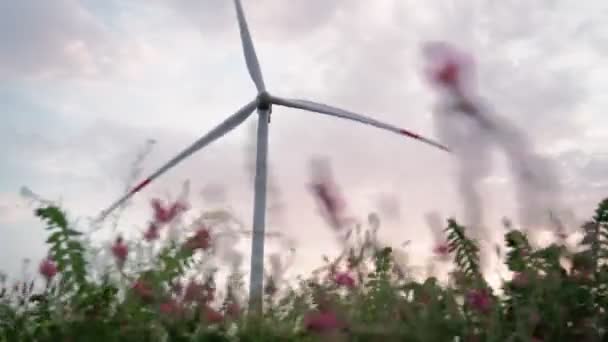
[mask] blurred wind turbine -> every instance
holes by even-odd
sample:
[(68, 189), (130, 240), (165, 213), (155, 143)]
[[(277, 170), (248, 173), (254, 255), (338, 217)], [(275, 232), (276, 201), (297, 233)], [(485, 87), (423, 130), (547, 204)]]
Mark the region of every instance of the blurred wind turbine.
[(268, 128), (272, 109), (272, 105), (276, 105), (299, 109), (358, 122), (424, 142), (445, 151), (449, 151), (446, 147), (436, 142), (409, 131), (359, 114), (316, 102), (294, 99), (288, 99), (270, 95), (267, 91), (240, 0), (234, 0), (244, 55), (248, 71), (257, 89), (257, 96), (235, 113), (173, 158), (128, 192), (121, 198), (100, 214), (99, 221), (103, 220), (108, 214), (117, 208), (160, 176), (194, 153), (218, 139), (241, 124), (257, 109), (258, 115), (256, 158), (255, 169), (253, 230), (252, 237), (250, 282), (249, 286), (250, 308), (255, 311), (261, 312), (263, 295), (265, 218), (267, 179)]

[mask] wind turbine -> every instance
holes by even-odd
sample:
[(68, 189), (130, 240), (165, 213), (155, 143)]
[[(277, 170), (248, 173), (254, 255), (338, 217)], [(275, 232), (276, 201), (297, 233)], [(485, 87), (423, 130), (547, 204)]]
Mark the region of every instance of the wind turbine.
[(263, 293), (263, 273), (267, 172), (268, 128), (272, 105), (294, 108), (345, 119), (368, 125), (421, 141), (443, 150), (449, 151), (446, 147), (436, 142), (404, 129), (352, 112), (327, 105), (310, 101), (277, 97), (272, 95), (267, 91), (246, 20), (243, 8), (240, 0), (234, 0), (244, 55), (248, 71), (257, 89), (257, 96), (235, 113), (167, 162), (100, 214), (99, 220), (103, 220), (109, 213), (119, 207), (134, 195), (140, 191), (153, 181), (188, 157), (221, 137), (241, 124), (257, 109), (258, 115), (257, 140), (254, 191), (254, 206), (249, 293), (251, 310), (261, 312)]

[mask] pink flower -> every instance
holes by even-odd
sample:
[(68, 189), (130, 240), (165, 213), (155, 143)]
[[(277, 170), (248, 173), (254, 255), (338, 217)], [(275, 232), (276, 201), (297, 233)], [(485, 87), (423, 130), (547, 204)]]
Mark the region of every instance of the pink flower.
[(112, 253), (116, 260), (120, 268), (121, 267), (125, 264), (124, 263), (128, 255), (128, 247), (124, 242), (122, 237), (118, 236), (115, 241), (111, 248)]
[(326, 332), (338, 329), (345, 327), (344, 323), (340, 321), (334, 313), (330, 311), (326, 311), (324, 312), (312, 312), (308, 314), (304, 317), (304, 325), (307, 330), (310, 331), (319, 333)]
[(355, 281), (353, 277), (349, 274), (345, 272), (341, 272), (335, 275), (335, 281), (337, 285), (346, 287), (351, 289), (355, 287)]
[(162, 204), (159, 199), (153, 199), (151, 203), (152, 206), (154, 211), (154, 217), (155, 221), (162, 223), (168, 222), (169, 220), (169, 215), (167, 211)]
[(450, 252), (448, 243), (439, 243), (434, 247), (433, 252), (435, 255), (441, 259), (445, 259), (449, 258), (449, 254)]
[(198, 249), (205, 250), (209, 248), (210, 244), (210, 240), (211, 240), (209, 232), (203, 225), (197, 230), (193, 236), (188, 239), (185, 243), (186, 248), (194, 251)]
[(427, 70), (428, 76), (431, 82), (437, 85), (458, 91), (462, 91), (463, 87), (470, 77), (472, 72), (472, 67), (473, 61), (471, 57), (460, 51), (450, 44), (443, 42), (428, 42), (423, 48), (426, 58), (428, 58), (429, 66)]
[(142, 299), (146, 301), (152, 300), (154, 296), (154, 293), (152, 288), (143, 280), (139, 279), (133, 284), (132, 288), (138, 296)]
[(40, 264), (39, 269), (40, 274), (48, 281), (49, 281), (54, 278), (57, 273), (58, 273), (58, 269), (56, 263), (49, 257), (45, 258)]
[(224, 317), (221, 313), (207, 305), (205, 305), (202, 310), (203, 311), (203, 315), (202, 316), (205, 322), (210, 324), (214, 324), (223, 322), (224, 318)]
[(159, 238), (159, 230), (158, 226), (154, 223), (151, 223), (148, 228), (146, 232), (144, 234), (144, 239), (149, 242), (156, 240)]
[(154, 199), (151, 201), (151, 205), (154, 211), (154, 218), (156, 222), (163, 224), (171, 222), (174, 219), (181, 213), (188, 210), (188, 205), (184, 203), (177, 201), (169, 207), (165, 207), (162, 202), (158, 199)]
[(204, 297), (204, 286), (196, 281), (197, 280), (192, 279), (187, 285), (185, 289), (184, 300), (186, 302), (196, 302), (202, 300)]
[(477, 311), (483, 313), (485, 313), (491, 309), (492, 303), (491, 297), (486, 289), (477, 289), (475, 290), (471, 290), (467, 295), (467, 304)]
[(239, 307), (238, 303), (232, 302), (230, 303), (228, 303), (225, 308), (226, 315), (232, 318), (237, 318), (240, 316), (241, 310), (240, 305)]
[(161, 304), (159, 308), (160, 312), (165, 315), (174, 317), (179, 315), (182, 311), (182, 308), (178, 302), (174, 299), (169, 299)]

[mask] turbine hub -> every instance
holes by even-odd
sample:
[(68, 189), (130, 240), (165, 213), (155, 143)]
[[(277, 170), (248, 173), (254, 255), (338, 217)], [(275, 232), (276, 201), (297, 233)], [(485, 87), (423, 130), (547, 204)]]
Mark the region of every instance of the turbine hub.
[(257, 109), (262, 110), (271, 110), (271, 98), (269, 93), (265, 91), (262, 92), (261, 91), (257, 97)]

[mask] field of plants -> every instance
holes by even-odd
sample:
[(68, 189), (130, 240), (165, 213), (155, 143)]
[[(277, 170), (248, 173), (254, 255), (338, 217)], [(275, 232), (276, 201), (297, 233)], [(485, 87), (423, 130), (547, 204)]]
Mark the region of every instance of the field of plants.
[(45, 223), (48, 231), (48, 257), (37, 264), (38, 281), (16, 282), (0, 279), (0, 341), (360, 341), (606, 341), (608, 298), (608, 198), (597, 205), (594, 216), (579, 229), (583, 237), (576, 248), (568, 247), (558, 239), (548, 246), (534, 247), (524, 232), (508, 225), (502, 227), (507, 250), (502, 254), (504, 262), (513, 273), (513, 278), (503, 281), (499, 289), (490, 286), (481, 271), (479, 245), (467, 236), (467, 229), (451, 218), (445, 224), (445, 243), (435, 247), (435, 253), (454, 265), (449, 282), (444, 284), (433, 277), (418, 282), (406, 268), (394, 262), (392, 249), (367, 240), (359, 246), (346, 248), (335, 260), (327, 260), (324, 270), (308, 277), (301, 277), (296, 285), (283, 284), (270, 278), (266, 280), (263, 316), (247, 312), (246, 290), (238, 271), (230, 272), (223, 289), (217, 289), (213, 273), (201, 275), (189, 273), (189, 267), (199, 258), (214, 252), (214, 230), (203, 224), (186, 237), (161, 244), (146, 263), (132, 263), (134, 244), (160, 243), (162, 230), (185, 207), (178, 203), (166, 206), (158, 201), (152, 201), (153, 218), (143, 237), (132, 243), (117, 235), (109, 249), (115, 265), (103, 272), (93, 271), (86, 235), (71, 227), (64, 211), (56, 205), (39, 203), (34, 214)]

